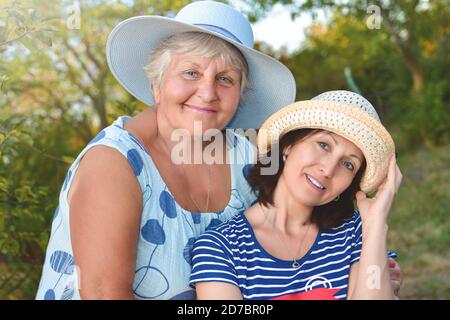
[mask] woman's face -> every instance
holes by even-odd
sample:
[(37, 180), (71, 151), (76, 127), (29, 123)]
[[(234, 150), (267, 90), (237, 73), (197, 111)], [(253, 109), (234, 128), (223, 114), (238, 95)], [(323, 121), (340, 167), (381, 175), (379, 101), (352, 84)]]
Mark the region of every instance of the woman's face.
[(284, 151), (287, 156), (283, 172), (281, 177), (286, 185), (289, 194), (302, 204), (313, 207), (328, 203), (333, 200), (350, 186), (363, 161), (363, 155), (360, 149), (350, 141), (336, 134), (326, 131), (320, 131), (307, 137)]
[(158, 112), (162, 112), (171, 127), (185, 129), (194, 135), (194, 122), (198, 121), (197, 126), (201, 124), (202, 134), (208, 129), (222, 129), (230, 121), (237, 109), (240, 96), (240, 72), (229, 67), (219, 58), (205, 58), (189, 54), (174, 55), (164, 74), (159, 87), (154, 86), (153, 90), (155, 101), (158, 107)]

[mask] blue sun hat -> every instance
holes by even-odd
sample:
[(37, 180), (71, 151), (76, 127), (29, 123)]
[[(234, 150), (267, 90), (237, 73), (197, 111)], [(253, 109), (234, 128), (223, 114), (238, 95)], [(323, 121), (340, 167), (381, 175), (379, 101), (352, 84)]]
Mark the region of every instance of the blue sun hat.
[(282, 107), (293, 102), (296, 94), (295, 80), (289, 69), (277, 60), (254, 49), (253, 31), (249, 22), (241, 13), (232, 7), (222, 3), (211, 1), (196, 1), (186, 6), (173, 18), (161, 16), (136, 16), (122, 21), (113, 29), (108, 38), (106, 49), (107, 62), (111, 71), (120, 84), (131, 94), (142, 102), (150, 106), (154, 104), (150, 83), (144, 71), (143, 67), (148, 64), (150, 52), (164, 39), (176, 33), (194, 31), (211, 34), (232, 44), (239, 49), (245, 58), (249, 68), (248, 76), (251, 88), (245, 92), (235, 115), (227, 126), (231, 128), (258, 128), (267, 117)]

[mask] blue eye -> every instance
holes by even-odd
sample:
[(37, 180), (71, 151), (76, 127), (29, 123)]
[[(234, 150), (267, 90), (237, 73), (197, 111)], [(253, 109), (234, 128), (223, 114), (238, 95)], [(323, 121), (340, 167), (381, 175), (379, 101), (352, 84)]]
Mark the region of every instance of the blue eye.
[(198, 72), (194, 71), (186, 71), (185, 74), (186, 75), (191, 78), (194, 78), (198, 76)]
[(223, 76), (219, 76), (218, 79), (220, 81), (227, 84), (232, 85), (233, 83), (233, 82), (230, 78)]
[(327, 150), (328, 150), (327, 147), (328, 149), (328, 144), (323, 142), (318, 142), (318, 143), (322, 149)]
[(353, 164), (347, 161), (343, 161), (343, 165), (348, 169), (352, 171), (354, 170), (354, 168)]

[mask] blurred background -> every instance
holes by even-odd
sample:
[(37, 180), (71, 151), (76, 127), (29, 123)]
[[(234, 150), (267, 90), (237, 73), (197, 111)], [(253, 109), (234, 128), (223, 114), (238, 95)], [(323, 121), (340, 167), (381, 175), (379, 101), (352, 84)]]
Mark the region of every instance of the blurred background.
[[(450, 58), (450, 13), (448, 0), (370, 1), (235, 0), (230, 3), (243, 11), (254, 24), (258, 49), (278, 58), (292, 70), (297, 82), (297, 99), (308, 99), (324, 91), (339, 89), (351, 90), (362, 94), (375, 106), (383, 121), (394, 137), (399, 155), (398, 160), (404, 179), (390, 216), (389, 249), (396, 251), (405, 277), (400, 294), (401, 299), (450, 299), (450, 221), (449, 217), (450, 189), (450, 144), (449, 140), (450, 118)], [(104, 52), (107, 35), (119, 21), (134, 15), (154, 14), (172, 16), (189, 1), (179, 0), (119, 1), (0, 0), (0, 299), (33, 299), (38, 285), (52, 220), (67, 169), (78, 153), (100, 130), (122, 114), (132, 115), (147, 107), (136, 101), (117, 83), (108, 69)]]

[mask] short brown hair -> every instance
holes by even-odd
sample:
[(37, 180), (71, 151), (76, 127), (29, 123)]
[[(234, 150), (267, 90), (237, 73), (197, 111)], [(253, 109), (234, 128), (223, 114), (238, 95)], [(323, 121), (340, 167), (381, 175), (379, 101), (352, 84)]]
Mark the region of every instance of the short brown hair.
[[(324, 130), (321, 129), (297, 129), (289, 132), (281, 137), (278, 143), (279, 147), (272, 150), (278, 150), (278, 155), (272, 155), (270, 150), (267, 156), (271, 159), (278, 157), (279, 168), (275, 174), (271, 175), (261, 175), (261, 169), (270, 167), (271, 163), (262, 163), (259, 158), (257, 162), (250, 170), (248, 174), (247, 179), (254, 193), (257, 194), (257, 202), (263, 205), (274, 205), (273, 199), (273, 195), (275, 188), (284, 169), (283, 151), (311, 135)], [(356, 193), (359, 189), (360, 182), (366, 167), (365, 158), (351, 184), (340, 196), (338, 201), (332, 201), (328, 203), (314, 208), (311, 217), (311, 222), (317, 225), (321, 230), (325, 230), (340, 226), (345, 220), (353, 216), (355, 207), (354, 202)]]

